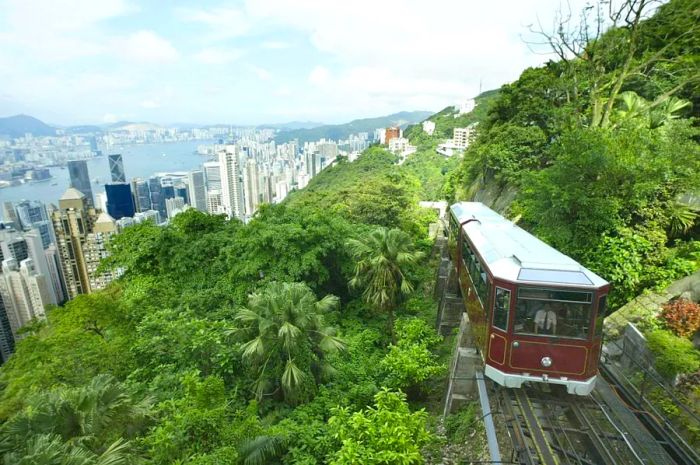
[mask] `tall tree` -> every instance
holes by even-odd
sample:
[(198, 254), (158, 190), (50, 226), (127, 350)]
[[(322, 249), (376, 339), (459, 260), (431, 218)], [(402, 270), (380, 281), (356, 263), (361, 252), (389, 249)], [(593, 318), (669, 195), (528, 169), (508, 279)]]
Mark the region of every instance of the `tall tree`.
[(395, 344), (394, 323), (394, 311), (401, 296), (409, 294), (414, 289), (411, 283), (406, 277), (406, 271), (408, 267), (416, 263), (422, 256), (421, 252), (414, 250), (414, 245), (409, 235), (398, 229), (389, 229), (381, 227), (357, 239), (350, 239), (347, 243), (353, 257), (356, 261), (355, 265), (354, 276), (349, 283), (352, 288), (362, 289), (363, 301), (388, 314), (388, 330)]
[(243, 359), (252, 362), (257, 378), (255, 384), (256, 397), (260, 399), (267, 395), (271, 396), (281, 392), (285, 400), (294, 403), (304, 399), (315, 386), (314, 382), (334, 371), (326, 359), (327, 354), (345, 349), (345, 343), (336, 336), (336, 329), (326, 325), (324, 315), (338, 306), (339, 298), (329, 294), (319, 301), (309, 287), (302, 283), (290, 283), (272, 282), (262, 292), (250, 294), (246, 308), (240, 310), (235, 318), (243, 327), (232, 332), (240, 334), (245, 342), (241, 347)]

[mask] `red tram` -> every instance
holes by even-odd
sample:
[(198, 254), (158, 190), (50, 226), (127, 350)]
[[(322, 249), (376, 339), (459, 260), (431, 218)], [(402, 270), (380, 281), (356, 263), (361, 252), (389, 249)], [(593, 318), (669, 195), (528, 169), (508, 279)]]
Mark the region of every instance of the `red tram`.
[(601, 349), (603, 319), (606, 314), (606, 298), (610, 288), (609, 283), (567, 256), (554, 249), (482, 204), (474, 202), (460, 202), (450, 207), (449, 243), (450, 251), (459, 279), (475, 342), (485, 360), (485, 374), (499, 384), (508, 387), (520, 387), (523, 382), (540, 382), (565, 385), (570, 394), (587, 395), (594, 389)]

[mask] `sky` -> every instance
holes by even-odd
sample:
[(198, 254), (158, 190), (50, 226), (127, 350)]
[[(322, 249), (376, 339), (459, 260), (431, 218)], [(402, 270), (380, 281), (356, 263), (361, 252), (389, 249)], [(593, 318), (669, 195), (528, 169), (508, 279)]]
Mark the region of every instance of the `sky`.
[(0, 0), (0, 117), (24, 112), (52, 124), (66, 125), (107, 123), (123, 120), (160, 123), (229, 124), (277, 123), (295, 120), (335, 123), (407, 110), (439, 110), (516, 79), (525, 67), (539, 65), (552, 57), (531, 51), (525, 41), (532, 37), (527, 26), (539, 22), (550, 28), (560, 0), (245, 0), (233, 2), (207, 1), (53, 0)]

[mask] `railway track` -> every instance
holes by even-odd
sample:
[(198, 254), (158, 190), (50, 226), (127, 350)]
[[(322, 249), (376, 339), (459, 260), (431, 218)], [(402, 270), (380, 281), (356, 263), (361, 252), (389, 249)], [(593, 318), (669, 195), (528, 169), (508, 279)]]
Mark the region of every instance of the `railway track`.
[(603, 389), (597, 389), (590, 396), (582, 397), (568, 395), (557, 386), (539, 384), (516, 389), (508, 389), (494, 386), (499, 406), (506, 422), (514, 450), (513, 462), (528, 465), (670, 465), (676, 464), (643, 428), (641, 424), (628, 421), (615, 405), (608, 405), (617, 401), (603, 380)]

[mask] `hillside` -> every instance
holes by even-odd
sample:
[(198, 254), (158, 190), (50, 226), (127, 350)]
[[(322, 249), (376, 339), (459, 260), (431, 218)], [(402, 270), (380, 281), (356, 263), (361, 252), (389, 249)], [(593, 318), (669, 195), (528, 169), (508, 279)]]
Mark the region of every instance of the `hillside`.
[(417, 145), (433, 142), (440, 142), (453, 137), (453, 129), (457, 127), (465, 127), (475, 123), (480, 123), (486, 119), (489, 109), (498, 96), (500, 91), (499, 89), (496, 89), (483, 92), (474, 99), (476, 104), (475, 108), (470, 112), (465, 114), (459, 115), (454, 106), (449, 106), (437, 113), (425, 119), (436, 123), (435, 131), (431, 137), (423, 132), (421, 124), (412, 125), (406, 128), (404, 135), (410, 140), (412, 144)]
[(282, 143), (297, 139), (300, 144), (325, 138), (334, 140), (345, 139), (351, 134), (355, 134), (361, 132), (373, 132), (375, 129), (392, 126), (399, 126), (404, 127), (409, 124), (418, 122), (431, 115), (431, 112), (421, 111), (413, 111), (411, 112), (401, 112), (385, 116), (373, 118), (367, 118), (354, 120), (348, 123), (335, 125), (325, 125), (309, 129), (305, 129), (282, 131), (274, 138), (277, 143)]
[(290, 130), (311, 129), (319, 127), (324, 126), (324, 123), (309, 121), (289, 121), (291, 122), (281, 123), (262, 124), (257, 126), (259, 128), (267, 128), (281, 130), (283, 131)]
[(13, 116), (0, 118), (0, 135), (7, 136), (13, 138), (24, 136), (26, 133), (30, 133), (35, 136), (52, 136), (56, 134), (56, 129), (33, 117), (26, 115), (17, 115)]
[[(482, 418), (475, 402), (442, 419), (442, 403), (455, 336), (441, 337), (434, 331), (437, 305), (432, 288), (440, 255), (432, 256), (428, 228), (436, 213), (416, 206), (422, 199), (479, 200), (487, 190), (499, 198), (503, 214), (612, 282), (605, 302), (612, 311), (633, 298), (700, 268), (700, 224), (697, 211), (683, 201), (700, 183), (699, 109), (687, 103), (698, 96), (697, 65), (700, 61), (697, 1), (669, 0), (647, 20), (610, 31), (587, 45), (580, 58), (556, 61), (524, 70), (516, 81), (482, 97), (472, 113), (456, 118), (449, 108), (430, 116), (440, 133), (427, 138), (417, 125), (406, 132), (419, 149), (398, 166), (398, 157), (375, 145), (353, 162), (342, 159), (313, 178), (306, 188), (292, 193), (280, 204), (262, 206), (248, 224), (188, 209), (162, 228), (148, 221), (126, 228), (112, 239), (102, 267), (120, 271), (121, 277), (107, 288), (47, 310), (47, 320), (27, 325), (13, 355), (0, 369), (0, 451), (2, 463), (94, 463), (171, 465), (328, 464), (402, 463), (406, 465), (488, 462)], [(682, 302), (665, 320), (649, 314), (634, 315), (657, 357), (655, 365), (669, 390), (697, 411), (700, 356), (691, 341), (700, 321)], [(436, 155), (435, 145), (450, 134), (452, 124), (479, 122), (477, 136), (461, 158)], [(679, 416), (666, 391), (648, 389), (646, 398), (657, 404), (659, 414)], [(700, 445), (697, 422), (684, 425), (693, 447)], [(451, 445), (460, 456), (442, 455)], [(504, 432), (503, 414), (493, 416)]]

